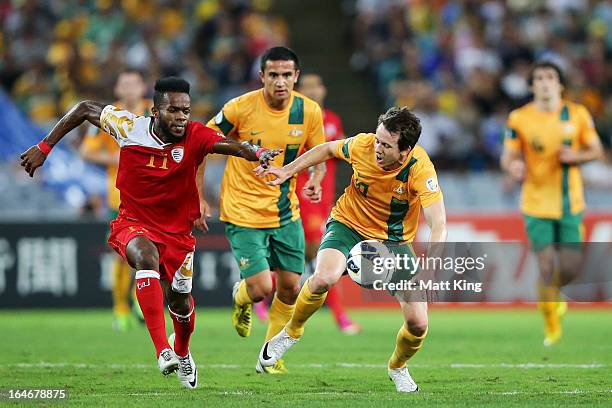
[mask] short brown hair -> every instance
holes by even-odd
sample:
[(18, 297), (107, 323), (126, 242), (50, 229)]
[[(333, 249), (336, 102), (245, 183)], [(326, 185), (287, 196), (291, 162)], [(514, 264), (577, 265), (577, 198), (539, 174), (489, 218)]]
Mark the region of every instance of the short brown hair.
[(385, 128), (391, 133), (399, 133), (398, 146), (400, 151), (404, 151), (415, 146), (421, 134), (421, 126), (419, 118), (406, 107), (392, 107), (383, 114), (378, 117), (378, 125), (383, 124)]
[(565, 80), (564, 74), (559, 65), (551, 61), (547, 60), (542, 60), (535, 63), (532, 67), (529, 74), (528, 82), (529, 86), (532, 86), (535, 72), (536, 69), (547, 68), (555, 70), (558, 76), (560, 84), (564, 86), (566, 85)]

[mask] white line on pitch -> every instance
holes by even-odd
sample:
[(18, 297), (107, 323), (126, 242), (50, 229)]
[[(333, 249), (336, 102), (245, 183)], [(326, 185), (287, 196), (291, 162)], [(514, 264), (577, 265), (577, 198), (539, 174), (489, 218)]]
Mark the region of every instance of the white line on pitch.
[[(433, 365), (429, 364), (410, 364), (414, 368), (441, 368), (464, 369), (480, 369), (495, 368), (518, 369), (594, 369), (607, 368), (607, 365), (598, 363), (582, 364), (578, 364), (560, 363), (556, 364), (550, 363), (545, 364), (528, 362), (516, 364), (505, 363), (487, 364), (457, 363)], [(155, 364), (93, 364), (61, 362), (57, 363), (45, 362), (39, 362), (37, 363), (24, 363), (0, 364), (0, 368), (5, 367), (12, 367), (28, 369), (59, 368), (94, 369), (153, 369)], [(333, 364), (292, 364), (292, 367), (299, 368), (319, 369), (336, 368), (373, 368), (375, 369), (386, 368), (384, 364), (352, 363), (335, 363)], [(212, 369), (233, 369), (254, 368), (250, 365), (226, 364), (202, 364), (201, 367)]]

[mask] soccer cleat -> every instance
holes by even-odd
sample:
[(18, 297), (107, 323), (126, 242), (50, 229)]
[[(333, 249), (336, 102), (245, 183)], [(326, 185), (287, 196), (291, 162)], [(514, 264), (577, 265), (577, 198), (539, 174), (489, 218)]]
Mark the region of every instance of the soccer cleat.
[(197, 368), (190, 351), (187, 356), (183, 357), (178, 357), (179, 363), (179, 367), (177, 372), (177, 376), (180, 382), (185, 388), (190, 389), (195, 389), (197, 386), (198, 376), (197, 372)]
[(179, 360), (173, 350), (169, 348), (162, 350), (158, 359), (158, 366), (162, 374), (168, 375), (176, 371), (179, 367)]
[(295, 339), (288, 335), (284, 327), (279, 333), (264, 344), (259, 355), (259, 364), (263, 367), (271, 367), (275, 365), (291, 347), (299, 341), (299, 339)]
[(246, 337), (250, 336), (252, 324), (252, 318), (251, 313), (252, 305), (248, 304), (240, 306), (235, 303), (235, 296), (239, 288), (240, 282), (235, 282), (232, 293), (233, 310), (232, 311), (232, 323), (234, 327), (238, 334), (242, 337)]
[(260, 362), (258, 361), (256, 365), (256, 372), (262, 374), (287, 374), (288, 370), (285, 366), (284, 361), (283, 359), (279, 359), (273, 366), (266, 367), (262, 366)]
[(545, 334), (545, 338), (543, 342), (544, 347), (549, 347), (557, 343), (560, 339), (562, 335), (562, 330), (560, 329), (553, 332), (547, 333)]
[(402, 368), (394, 369), (388, 368), (388, 373), (389, 377), (394, 383), (398, 392), (403, 392), (407, 393), (418, 392), (419, 388), (410, 375), (406, 366)]

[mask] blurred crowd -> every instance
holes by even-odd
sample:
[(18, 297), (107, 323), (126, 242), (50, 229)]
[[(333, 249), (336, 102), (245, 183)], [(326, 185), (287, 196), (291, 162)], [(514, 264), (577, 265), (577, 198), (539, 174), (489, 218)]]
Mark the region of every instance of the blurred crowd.
[(112, 91), (117, 72), (125, 68), (134, 68), (143, 72), (150, 87), (157, 77), (164, 75), (181, 75), (192, 83), (193, 119), (208, 120), (227, 99), (252, 88), (253, 64), (262, 51), (272, 45), (287, 43), (287, 23), (269, 12), (272, 0), (163, 0), (159, 1), (135, 0), (0, 0), (0, 84), (36, 123), (48, 128), (75, 103), (85, 98), (107, 101), (113, 101)]
[(406, 105), (413, 107), (424, 124), (421, 142), (440, 168), (467, 168), (471, 170), (497, 168), (503, 131), (508, 112), (529, 100), (530, 96), (527, 80), (531, 62), (542, 59), (553, 60), (564, 70), (568, 83), (566, 97), (586, 105), (593, 116), (604, 145), (609, 149), (612, 127), (612, 1), (564, 0), (357, 0), (354, 4), (353, 42), (354, 50), (351, 62), (353, 69), (368, 73), (376, 84), (377, 91), (387, 106)]
[[(45, 131), (49, 130), (65, 112), (80, 100), (89, 99), (110, 103), (116, 99), (113, 90), (119, 73), (126, 69), (136, 69), (144, 75), (150, 98), (154, 81), (161, 76), (176, 75), (184, 77), (191, 83), (192, 119), (207, 122), (227, 100), (258, 86), (258, 58), (264, 50), (272, 46), (286, 44), (289, 38), (286, 21), (270, 12), (271, 0), (0, 0), (0, 85), (14, 103)], [(8, 168), (13, 175), (4, 183), (0, 179), (0, 192), (9, 192), (0, 202), (6, 211), (9, 207), (20, 213), (23, 195), (15, 195), (20, 186), (28, 194), (42, 197), (41, 187), (25, 180), (17, 186), (13, 180), (23, 180), (23, 172), (16, 163), (0, 163), (0, 168)], [(225, 161), (215, 155), (208, 159), (206, 179), (209, 199), (215, 211)], [(79, 194), (77, 200), (67, 200), (63, 191), (64, 200), (85, 215), (105, 214), (103, 198), (95, 194), (86, 196)], [(83, 126), (70, 134), (62, 145), (72, 145), (74, 156), (87, 127)], [(33, 207), (30, 213), (40, 213), (39, 209)]]

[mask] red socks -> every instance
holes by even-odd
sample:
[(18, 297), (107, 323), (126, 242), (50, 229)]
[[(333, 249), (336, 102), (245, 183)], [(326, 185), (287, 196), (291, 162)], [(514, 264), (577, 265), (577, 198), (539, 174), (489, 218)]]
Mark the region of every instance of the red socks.
[(190, 312), (186, 315), (180, 315), (168, 308), (173, 324), (175, 333), (174, 350), (178, 357), (184, 357), (188, 355), (190, 337), (194, 330), (195, 320), (195, 309), (193, 297), (190, 294)]
[(136, 296), (144, 317), (145, 322), (156, 350), (157, 358), (163, 350), (170, 347), (167, 340), (166, 335), (163, 293), (159, 280), (160, 276), (159, 273), (153, 270), (138, 270), (135, 275), (136, 283)]

